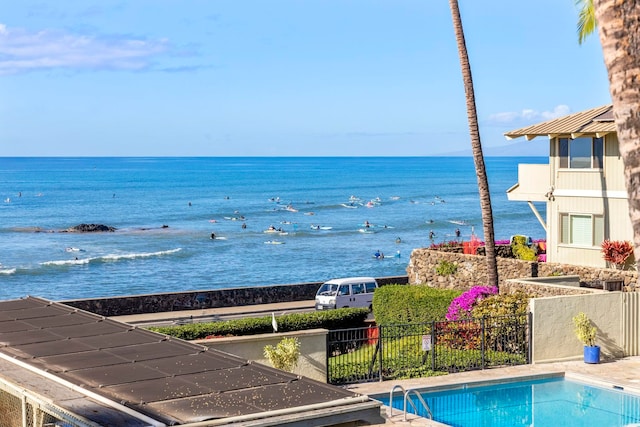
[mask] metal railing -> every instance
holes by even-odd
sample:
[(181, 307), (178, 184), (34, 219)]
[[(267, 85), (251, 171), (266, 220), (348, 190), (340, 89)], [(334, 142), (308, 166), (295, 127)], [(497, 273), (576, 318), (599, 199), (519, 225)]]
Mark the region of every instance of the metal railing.
[(327, 382), (333, 384), (344, 384), (428, 376), (437, 373), (448, 373), (480, 369), (491, 367), (526, 364), (530, 363), (530, 341), (529, 314), (521, 315), (403, 325), (388, 325), (330, 331), (327, 336)]

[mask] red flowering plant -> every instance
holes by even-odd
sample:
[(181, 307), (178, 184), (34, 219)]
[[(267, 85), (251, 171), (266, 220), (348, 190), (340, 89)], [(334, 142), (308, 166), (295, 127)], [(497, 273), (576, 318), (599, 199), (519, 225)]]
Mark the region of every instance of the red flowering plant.
[(614, 265), (618, 269), (622, 268), (631, 254), (632, 254), (634, 249), (630, 241), (618, 241), (604, 240), (601, 246), (604, 260)]

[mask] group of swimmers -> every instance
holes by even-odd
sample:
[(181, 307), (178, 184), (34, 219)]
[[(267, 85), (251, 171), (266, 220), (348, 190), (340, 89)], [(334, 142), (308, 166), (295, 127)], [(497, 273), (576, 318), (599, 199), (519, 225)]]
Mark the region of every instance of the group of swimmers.
[[(455, 234), (455, 236), (458, 240), (461, 236), (461, 232), (459, 228), (456, 228), (454, 232)], [(429, 233), (429, 238), (430, 240), (434, 240), (435, 236), (435, 232), (432, 230), (430, 230)]]

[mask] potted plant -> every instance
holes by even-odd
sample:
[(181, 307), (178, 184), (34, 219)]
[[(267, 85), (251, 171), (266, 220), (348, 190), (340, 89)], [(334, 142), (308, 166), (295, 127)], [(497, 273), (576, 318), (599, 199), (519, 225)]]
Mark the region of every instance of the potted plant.
[(595, 364), (599, 363), (600, 357), (600, 347), (595, 344), (597, 328), (593, 326), (591, 321), (584, 312), (580, 312), (572, 319), (575, 327), (574, 330), (578, 339), (584, 344), (584, 362)]
[(601, 250), (604, 260), (606, 261), (616, 269), (620, 270), (624, 269), (625, 265), (632, 254), (634, 249), (632, 243), (628, 241), (618, 241), (604, 240), (601, 245)]

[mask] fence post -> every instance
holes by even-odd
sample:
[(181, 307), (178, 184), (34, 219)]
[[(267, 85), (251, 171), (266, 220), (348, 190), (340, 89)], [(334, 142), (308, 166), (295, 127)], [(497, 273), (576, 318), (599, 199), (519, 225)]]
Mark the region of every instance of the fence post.
[(330, 345), (331, 339), (330, 340), (331, 331), (330, 329), (326, 335), (325, 334), (326, 342), (325, 346), (326, 372), (326, 382), (327, 384), (331, 384), (330, 365), (330, 357), (331, 349)]
[(381, 325), (377, 325), (378, 331), (378, 337), (379, 365), (379, 381), (382, 382), (383, 380), (383, 374), (382, 376), (383, 368), (383, 332), (382, 327)]
[(527, 326), (526, 324), (527, 332), (527, 364), (531, 364), (532, 362), (532, 313), (528, 312), (526, 317), (527, 321)]
[(436, 341), (437, 337), (435, 327), (436, 322), (435, 321), (431, 321), (431, 345), (432, 343), (431, 350), (431, 370), (435, 372), (436, 364)]
[(485, 317), (484, 315), (481, 319), (481, 369), (485, 369), (486, 362), (485, 357), (485, 350), (486, 352), (485, 346), (486, 340)]

